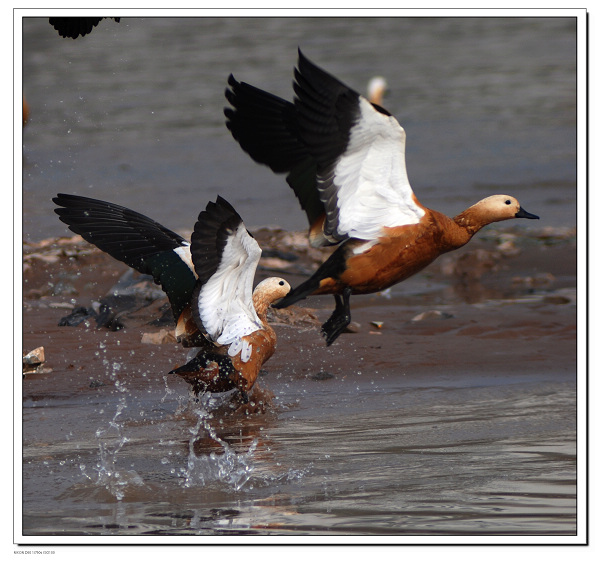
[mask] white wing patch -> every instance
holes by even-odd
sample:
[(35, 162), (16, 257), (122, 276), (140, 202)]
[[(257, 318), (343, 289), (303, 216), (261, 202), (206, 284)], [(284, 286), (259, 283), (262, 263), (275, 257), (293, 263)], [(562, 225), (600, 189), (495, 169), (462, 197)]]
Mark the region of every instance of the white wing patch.
[(190, 242), (186, 242), (179, 247), (178, 247), (173, 250), (180, 258), (190, 269), (197, 279), (197, 274), (196, 274), (191, 255), (190, 246)]
[(229, 345), (228, 354), (234, 356), (241, 352), (241, 359), (246, 363), (251, 356), (252, 346), (243, 338), (263, 327), (255, 311), (252, 300), (252, 287), (256, 269), (262, 252), (256, 240), (250, 236), (242, 223), (229, 236), (221, 256), (221, 261), (216, 271), (204, 285), (198, 296), (198, 309), (201, 320), (210, 338), (219, 345)]
[(381, 233), (382, 227), (393, 227), (418, 223), (425, 211), (414, 201), (412, 189), (408, 180), (405, 163), (405, 131), (394, 117), (385, 115), (377, 111), (366, 99), (361, 96), (359, 102), (361, 117), (351, 130), (349, 143), (346, 151), (339, 159), (334, 169), (334, 183), (337, 188), (337, 205), (339, 212), (336, 231), (341, 238), (345, 236), (368, 240), (376, 239)]

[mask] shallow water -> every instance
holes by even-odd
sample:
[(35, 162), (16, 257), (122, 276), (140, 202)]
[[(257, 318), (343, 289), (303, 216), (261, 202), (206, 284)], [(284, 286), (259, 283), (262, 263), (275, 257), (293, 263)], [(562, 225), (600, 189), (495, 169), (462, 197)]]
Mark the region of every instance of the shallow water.
[[(166, 373), (184, 359), (185, 351), (175, 344), (147, 345), (139, 341), (157, 312), (142, 311), (125, 318), (126, 328), (116, 333), (90, 326), (58, 327), (66, 303), (82, 304), (104, 292), (121, 272), (106, 255), (94, 268), (82, 257), (48, 265), (46, 273), (30, 269), (24, 315), (24, 348), (46, 347), (46, 372), (25, 375), (23, 386), (23, 530), (26, 538), (43, 540), (50, 536), (211, 536), (234, 535), (287, 536), (543, 536), (575, 536), (578, 530), (576, 431), (576, 304), (574, 255), (569, 241), (539, 247), (521, 240), (521, 249), (496, 272), (470, 284), (466, 302), (463, 287), (444, 274), (446, 262), (384, 294), (356, 298), (352, 310), (359, 332), (344, 335), (332, 347), (325, 347), (317, 331), (318, 319), (297, 323), (282, 315), (272, 318), (278, 334), (278, 351), (266, 366), (249, 409), (232, 412), (225, 401), (191, 400), (186, 382)], [(62, 287), (57, 294), (43, 294), (43, 285), (60, 271)], [(323, 298), (315, 314), (324, 319), (332, 303)], [(420, 312), (438, 310), (438, 316), (415, 320)], [(525, 271), (535, 276), (523, 286), (520, 274)], [(482, 252), (483, 241), (473, 249)]]
[[(290, 366), (264, 378), (261, 385), (269, 390), (254, 396), (268, 403), (267, 412), (246, 417), (241, 414), (225, 415), (189, 398), (180, 385), (156, 374), (142, 362), (136, 373), (125, 349), (117, 352), (118, 334), (105, 334), (107, 343), (98, 345), (102, 365), (92, 370), (96, 378), (103, 376), (103, 386), (85, 388), (85, 377), (65, 395), (24, 400), (24, 480), (24, 526), (29, 534), (62, 533), (115, 535), (144, 534), (298, 533), (337, 534), (569, 534), (575, 531), (575, 391), (569, 373), (485, 374), (425, 368), (423, 376), (411, 376), (388, 363), (378, 364), (376, 372), (348, 371), (344, 376), (294, 379)], [(349, 342), (344, 352), (354, 350)]]
[(62, 40), (44, 18), (23, 20), (23, 90), (32, 114), (24, 132), (23, 214), (25, 239), (37, 240), (66, 231), (53, 215), (50, 199), (58, 190), (114, 201), (144, 213), (175, 230), (190, 229), (207, 200), (220, 194), (232, 202), (250, 227), (285, 222), (286, 229), (304, 229), (305, 219), (284, 179), (251, 161), (231, 137), (224, 124), (225, 88), (228, 74), (289, 99), (298, 45), (309, 58), (361, 92), (374, 74), (384, 74), (390, 85), (385, 104), (407, 130), (407, 169), (414, 191), (422, 203), (453, 216), (488, 194), (507, 191), (518, 198), (526, 209), (543, 217), (546, 225), (571, 226), (575, 221), (576, 195), (576, 30), (574, 18), (123, 18), (119, 24), (106, 20), (82, 40)]
[[(25, 241), (67, 233), (52, 211), (51, 197), (59, 190), (111, 200), (144, 213), (177, 231), (189, 230), (206, 202), (220, 194), (232, 201), (250, 227), (284, 222), (286, 229), (303, 229), (305, 220), (284, 180), (250, 161), (229, 136), (222, 114), (227, 74), (289, 98), (297, 48), (359, 90), (373, 74), (385, 74), (391, 87), (385, 104), (408, 130), (407, 163), (412, 185), (422, 203), (452, 215), (492, 191), (508, 191), (543, 220), (512, 229), (519, 250), (465, 285), (443, 272), (445, 262), (378, 296), (355, 298), (352, 316), (362, 327), (326, 349), (314, 326), (277, 325), (279, 345), (254, 396), (259, 411), (245, 414), (190, 399), (185, 382), (165, 375), (186, 353), (174, 345), (141, 345), (148, 317), (115, 334), (90, 327), (58, 328), (63, 305), (86, 304), (104, 294), (124, 269), (112, 261), (40, 262), (25, 282), (23, 351), (45, 345), (49, 372), (26, 375), (23, 385), (23, 533), (31, 542), (82, 536), (408, 536), (573, 536), (577, 533), (576, 392), (576, 246), (574, 238), (541, 244), (526, 237), (526, 232), (575, 228), (575, 33), (574, 20), (498, 18), (354, 19), (228, 19), (206, 20), (124, 18), (121, 23), (103, 22), (84, 41), (61, 40), (44, 19), (24, 21), (24, 87), (32, 118), (24, 130), (23, 216)], [(504, 224), (490, 228), (481, 248), (496, 250)], [(409, 321), (419, 313), (434, 309), (444, 312), (443, 320)], [(323, 316), (333, 302), (318, 299), (309, 301)]]
[[(244, 419), (224, 430), (221, 419), (165, 390), (149, 391), (142, 402), (124, 386), (105, 399), (73, 404), (64, 411), (45, 402), (25, 403), (25, 423), (43, 407), (46, 425), (63, 425), (63, 443), (39, 448), (43, 433), (24, 446), (24, 471), (30, 493), (24, 495), (26, 534), (142, 535), (147, 534), (334, 534), (379, 535), (573, 534), (575, 527), (573, 408), (575, 397), (571, 384), (546, 378), (543, 385), (517, 378), (497, 389), (498, 380), (438, 379), (435, 375), (419, 383), (387, 382), (311, 382), (321, 386), (318, 393), (301, 387), (283, 389), (272, 385), (281, 409), (274, 418)], [(51, 506), (36, 490), (44, 486), (52, 497)], [(85, 425), (67, 420), (86, 417)]]

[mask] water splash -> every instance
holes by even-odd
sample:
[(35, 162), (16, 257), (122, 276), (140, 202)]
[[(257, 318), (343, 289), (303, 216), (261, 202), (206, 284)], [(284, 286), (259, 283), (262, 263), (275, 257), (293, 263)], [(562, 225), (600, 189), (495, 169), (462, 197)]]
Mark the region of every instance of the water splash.
[[(195, 409), (198, 419), (194, 427), (190, 429), (189, 449), (187, 467), (183, 470), (185, 487), (205, 486), (213, 482), (220, 482), (232, 489), (238, 491), (248, 482), (254, 469), (252, 461), (257, 445), (257, 439), (253, 440), (246, 453), (236, 453), (227, 442), (218, 437), (214, 428), (209, 422), (213, 415), (205, 409)], [(211, 452), (207, 455), (197, 455), (193, 446), (206, 434), (221, 447), (222, 453)]]
[[(121, 363), (110, 361), (105, 355), (102, 362), (110, 377), (114, 382), (114, 387), (120, 395), (115, 413), (108, 423), (108, 427), (101, 427), (97, 429), (95, 434), (99, 449), (99, 456), (95, 466), (96, 476), (95, 484), (106, 488), (119, 502), (124, 498), (126, 488), (130, 485), (144, 486), (143, 479), (133, 470), (118, 470), (117, 465), (117, 456), (129, 439), (123, 432), (123, 425), (119, 420), (124, 410), (128, 407), (127, 400), (130, 392), (126, 385), (116, 377), (122, 367)], [(80, 469), (83, 475), (93, 481), (93, 477), (88, 475), (85, 464), (81, 464)], [(102, 352), (106, 354), (106, 345), (102, 342), (98, 345)]]

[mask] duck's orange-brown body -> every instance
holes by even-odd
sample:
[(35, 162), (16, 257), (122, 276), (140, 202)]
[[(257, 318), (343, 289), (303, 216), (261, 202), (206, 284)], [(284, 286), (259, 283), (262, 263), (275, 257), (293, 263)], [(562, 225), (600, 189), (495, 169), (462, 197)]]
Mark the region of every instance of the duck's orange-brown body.
[[(192, 361), (190, 365), (197, 364), (197, 368), (179, 368), (175, 372), (192, 386), (193, 391), (197, 394), (207, 392), (225, 392), (236, 388), (247, 393), (252, 388), (264, 363), (274, 354), (276, 346), (276, 336), (274, 330), (264, 323), (264, 328), (243, 338), (252, 345), (252, 353), (250, 358), (246, 363), (242, 360), (240, 354), (230, 358), (227, 353), (227, 347), (216, 347), (207, 341), (206, 350), (201, 350), (197, 356), (198, 360), (205, 357), (205, 361)], [(208, 345), (212, 345), (209, 352)]]
[(264, 363), (274, 354), (276, 346), (276, 339), (275, 330), (265, 323), (263, 329), (243, 338), (247, 341), (252, 344), (252, 355), (247, 362), (243, 362), (238, 354), (232, 358), (232, 363), (236, 371), (236, 375), (234, 375), (236, 387), (248, 392), (253, 386)]
[(427, 209), (424, 218), (417, 224), (403, 226), (395, 228), (384, 228), (385, 235), (379, 237), (375, 244), (361, 252), (360, 247), (366, 242), (359, 240), (350, 240), (338, 250), (344, 252), (345, 270), (336, 278), (330, 277), (323, 279), (314, 294), (340, 294), (345, 287), (351, 287), (353, 294), (367, 294), (381, 291), (412, 276), (426, 267), (442, 254), (465, 245), (473, 235), (469, 229), (460, 226), (452, 219), (439, 212)]
[(381, 233), (377, 238), (369, 240), (351, 238), (344, 241), (310, 278), (295, 289), (276, 306), (285, 307), (309, 295), (334, 294), (336, 301), (336, 309), (322, 328), (329, 345), (350, 322), (349, 299), (352, 294), (366, 294), (382, 291), (422, 270), (442, 254), (462, 247), (482, 228), (490, 223), (516, 218), (539, 218), (522, 209), (515, 198), (505, 195), (493, 195), (476, 203), (454, 218), (450, 218), (441, 213), (424, 207), (415, 200), (424, 213), (417, 222), (394, 227), (381, 226)]
[(228, 346), (219, 346), (205, 337), (195, 321), (190, 308), (186, 308), (180, 316), (176, 330), (176, 335), (179, 342), (201, 348), (195, 358), (183, 367), (173, 371), (191, 385), (196, 394), (207, 392), (224, 392), (236, 388), (245, 393), (250, 391), (255, 383), (263, 364), (274, 354), (277, 340), (275, 330), (267, 323), (267, 312), (270, 305), (274, 300), (286, 294), (290, 286), (286, 283), (282, 285), (267, 286), (263, 289), (256, 288), (253, 295), (253, 305), (262, 327), (242, 338), (251, 348), (250, 356), (245, 360), (240, 352), (231, 357), (228, 353)]

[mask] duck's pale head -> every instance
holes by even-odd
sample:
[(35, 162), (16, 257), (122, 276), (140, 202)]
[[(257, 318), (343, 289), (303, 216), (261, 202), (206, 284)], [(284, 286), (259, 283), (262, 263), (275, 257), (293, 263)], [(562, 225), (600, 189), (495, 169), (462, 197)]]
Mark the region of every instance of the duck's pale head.
[(539, 216), (530, 213), (524, 210), (516, 198), (508, 195), (492, 195), (476, 204), (483, 215), (487, 215), (489, 219), (488, 223), (500, 221), (515, 218), (539, 219)]
[(490, 196), (473, 205), (453, 219), (461, 227), (466, 229), (471, 236), (485, 226), (491, 223), (516, 218), (539, 219), (539, 216), (530, 213), (523, 209), (516, 198), (508, 195), (501, 195), (500, 194)]
[(382, 76), (377, 76), (372, 78), (369, 82), (367, 90), (367, 95), (370, 102), (378, 105), (382, 104), (384, 95), (386, 94), (388, 86), (387, 81)]
[(290, 292), (291, 288), (290, 284), (284, 279), (277, 277), (270, 277), (258, 283), (253, 292), (253, 302), (256, 310), (260, 317), (273, 302), (284, 297)]

